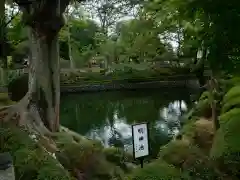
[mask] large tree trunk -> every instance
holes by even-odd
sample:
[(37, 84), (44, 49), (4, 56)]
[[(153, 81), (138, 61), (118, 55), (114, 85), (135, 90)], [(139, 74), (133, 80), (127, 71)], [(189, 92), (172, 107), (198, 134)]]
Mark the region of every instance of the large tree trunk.
[(47, 127), (52, 131), (57, 131), (59, 127), (59, 114), (60, 92), (60, 78), (59, 71), (60, 73), (59, 64), (58, 41), (57, 33), (53, 36), (49, 35), (42, 36), (38, 34), (38, 32), (33, 29), (29, 33), (32, 42), (31, 47), (31, 53), (29, 75), (29, 90), (30, 106), (35, 106), (39, 110), (39, 114), (45, 125)]
[(6, 121), (12, 119), (16, 115), (19, 117), (17, 121), (19, 125), (24, 125), (30, 129), (43, 135), (47, 134), (51, 135), (50, 131), (58, 131), (59, 127), (59, 115), (60, 93), (60, 74), (59, 63), (58, 40), (58, 33), (64, 24), (64, 20), (62, 14), (65, 10), (66, 6), (69, 4), (70, 0), (53, 0), (49, 1), (41, 0), (37, 1), (23, 0), (16, 1), (24, 13), (23, 12), (24, 21), (30, 30), (29, 35), (31, 51), (29, 63), (29, 83), (28, 92), (24, 98), (15, 105), (9, 108), (2, 108), (2, 112), (6, 109), (8, 114), (5, 118)]
[(4, 68), (0, 70), (1, 81), (1, 85), (6, 85), (6, 75), (5, 70), (7, 67), (7, 47), (6, 49), (7, 44), (6, 25), (5, 8), (5, 0), (0, 0), (0, 60), (2, 64), (2, 68)]
[(6, 47), (7, 43), (6, 34), (6, 25), (5, 8), (5, 0), (0, 0), (0, 59), (2, 63), (4, 68), (8, 67), (7, 66), (7, 58), (6, 49), (7, 51)]

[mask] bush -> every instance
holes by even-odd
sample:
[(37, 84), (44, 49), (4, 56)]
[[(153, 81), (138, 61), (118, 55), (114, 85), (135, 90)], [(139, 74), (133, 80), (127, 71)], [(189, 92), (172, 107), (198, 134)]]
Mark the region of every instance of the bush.
[(199, 100), (199, 101), (194, 109), (194, 111), (193, 115), (195, 116), (204, 117), (208, 118), (211, 117), (212, 112), (211, 107), (209, 100), (210, 99), (203, 99)]
[(14, 161), (15, 173), (16, 179), (33, 180), (31, 179), (42, 180), (70, 180), (72, 179), (66, 170), (65, 170), (60, 166), (59, 162), (52, 157), (46, 152), (37, 145), (34, 141), (29, 138), (28, 133), (21, 129), (19, 129), (13, 126), (7, 126), (3, 128), (5, 129), (0, 129), (0, 136), (4, 138), (4, 142), (3, 147), (0, 151), (3, 152), (9, 151), (13, 157)]
[(238, 101), (240, 96), (239, 89), (240, 91), (240, 86), (236, 86), (232, 88), (231, 88), (224, 97), (223, 100), (222, 113), (219, 119), (220, 123), (220, 128), (217, 132), (215, 136), (213, 145), (211, 151), (211, 157), (215, 159), (219, 164), (218, 164), (222, 171), (224, 171), (233, 176), (239, 176), (240, 168), (240, 161), (239, 157), (240, 153), (240, 130), (239, 132), (240, 123), (239, 119), (240, 113), (240, 107), (239, 109), (240, 102)]
[(184, 126), (181, 132), (181, 134), (182, 134), (195, 145), (197, 145), (203, 152), (208, 153), (210, 150), (212, 146), (214, 135), (214, 131), (215, 133), (213, 122), (205, 119), (199, 119), (201, 120), (193, 121)]
[(126, 163), (132, 162), (133, 161), (133, 157), (132, 155), (127, 153), (123, 150), (119, 148), (112, 147), (110, 148), (105, 148), (103, 151), (104, 154), (106, 158), (109, 162), (113, 163), (121, 168), (126, 171), (130, 171), (129, 170)]
[(153, 162), (145, 165), (144, 166), (142, 170), (142, 168), (138, 168), (134, 170), (132, 174), (126, 179), (131, 180), (171, 180), (181, 180), (188, 179), (188, 176), (182, 173), (181, 172), (180, 170), (176, 168), (172, 165), (168, 164), (162, 160), (157, 160)]
[(215, 179), (219, 177), (220, 176), (217, 172), (214, 167), (214, 165), (208, 157), (202, 153), (202, 150), (196, 146), (192, 145), (191, 146), (188, 142), (180, 140), (182, 141), (174, 141), (170, 143), (160, 150), (160, 158), (167, 162), (168, 163), (173, 165), (181, 169), (185, 172), (188, 172), (191, 177), (191, 179)]
[(56, 154), (57, 158), (64, 167), (64, 168), (69, 170), (73, 176), (77, 177), (82, 176), (82, 178), (93, 179), (97, 178), (103, 180), (108, 180), (115, 177), (122, 177), (123, 171), (116, 166), (116, 164), (120, 164), (120, 159), (105, 159), (105, 153), (103, 153), (103, 147), (97, 142), (80, 137), (76, 137), (76, 135), (71, 132), (66, 133), (60, 132), (55, 138), (58, 146), (61, 151)]

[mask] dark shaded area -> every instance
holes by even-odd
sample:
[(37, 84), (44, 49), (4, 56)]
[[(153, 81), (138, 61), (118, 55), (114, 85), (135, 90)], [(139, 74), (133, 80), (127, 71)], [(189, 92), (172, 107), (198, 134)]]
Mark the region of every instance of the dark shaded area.
[(22, 99), (26, 94), (28, 91), (28, 74), (24, 74), (22, 75), (17, 78), (12, 80), (8, 85), (8, 94), (9, 98), (13, 101), (18, 101)]

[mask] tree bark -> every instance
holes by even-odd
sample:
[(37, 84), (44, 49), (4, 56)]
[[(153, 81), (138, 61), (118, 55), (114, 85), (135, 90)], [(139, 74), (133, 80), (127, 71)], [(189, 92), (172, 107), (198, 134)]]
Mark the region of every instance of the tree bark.
[[(49, 1), (41, 0), (37, 1), (23, 0), (15, 0), (15, 1), (23, 12), (23, 21), (29, 28), (29, 39), (31, 43), (30, 45), (31, 51), (29, 61), (29, 77), (28, 92), (24, 98), (15, 105), (7, 109), (7, 116), (3, 119), (6, 121), (10, 120), (16, 115), (19, 117), (17, 121), (19, 125), (24, 125), (34, 131), (43, 135), (47, 134), (51, 135), (50, 131), (54, 132), (59, 130), (59, 115), (60, 93), (60, 77), (59, 56), (58, 37), (58, 33), (65, 23), (62, 15), (70, 1), (71, 0), (53, 0)], [(3, 111), (7, 108), (2, 108), (2, 113)]]
[(7, 51), (6, 47), (7, 45), (6, 32), (6, 25), (5, 8), (5, 0), (0, 0), (0, 60), (2, 61), (3, 67), (3, 68), (7, 68), (7, 58), (6, 49)]
[(58, 42), (58, 38), (57, 33), (53, 35), (44, 34), (45, 36), (40, 35), (36, 29), (31, 29), (29, 35), (30, 40), (31, 38), (31, 53), (29, 75), (29, 88), (28, 92), (30, 101), (28, 109), (32, 107), (30, 106), (36, 107), (43, 122), (46, 127), (51, 131), (57, 131), (59, 128), (59, 115), (60, 93), (60, 70), (59, 63)]
[(5, 0), (0, 0), (0, 60), (2, 64), (1, 75), (1, 85), (6, 85), (7, 74), (8, 73), (4, 70), (7, 69), (7, 44), (8, 46), (7, 42), (6, 25), (7, 25), (6, 23), (5, 6)]
[(216, 97), (215, 98), (215, 93), (213, 93), (217, 90), (217, 86), (216, 79), (215, 80), (213, 75), (212, 75), (210, 80), (209, 81), (209, 88), (210, 98), (209, 96), (210, 100), (209, 98), (210, 101), (212, 113), (212, 119), (214, 124), (215, 130), (217, 130), (221, 127), (220, 126), (217, 113), (217, 104), (215, 99)]
[(75, 68), (75, 64), (72, 56), (72, 49), (71, 40), (71, 36), (70, 29), (71, 31), (70, 25), (70, 21), (69, 23), (70, 19), (70, 8), (68, 8), (67, 11), (67, 22), (68, 36), (68, 51), (70, 63), (70, 68), (73, 69)]

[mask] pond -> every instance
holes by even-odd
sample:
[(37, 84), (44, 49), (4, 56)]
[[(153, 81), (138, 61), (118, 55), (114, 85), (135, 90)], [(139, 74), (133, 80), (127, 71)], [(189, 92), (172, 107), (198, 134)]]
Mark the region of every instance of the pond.
[(192, 103), (191, 98), (192, 93), (187, 89), (169, 89), (165, 88), (163, 89), (142, 91), (120, 91), (108, 92), (88, 93), (72, 94), (62, 95), (61, 100), (61, 105), (60, 118), (61, 124), (91, 139), (100, 140), (105, 147), (113, 146), (126, 148), (125, 149), (130, 152), (132, 151), (132, 134), (131, 125), (135, 123), (144, 122), (149, 122), (150, 130), (150, 144), (152, 155), (156, 155), (160, 146), (165, 144), (180, 130), (183, 123), (180, 118), (182, 114), (188, 110)]

